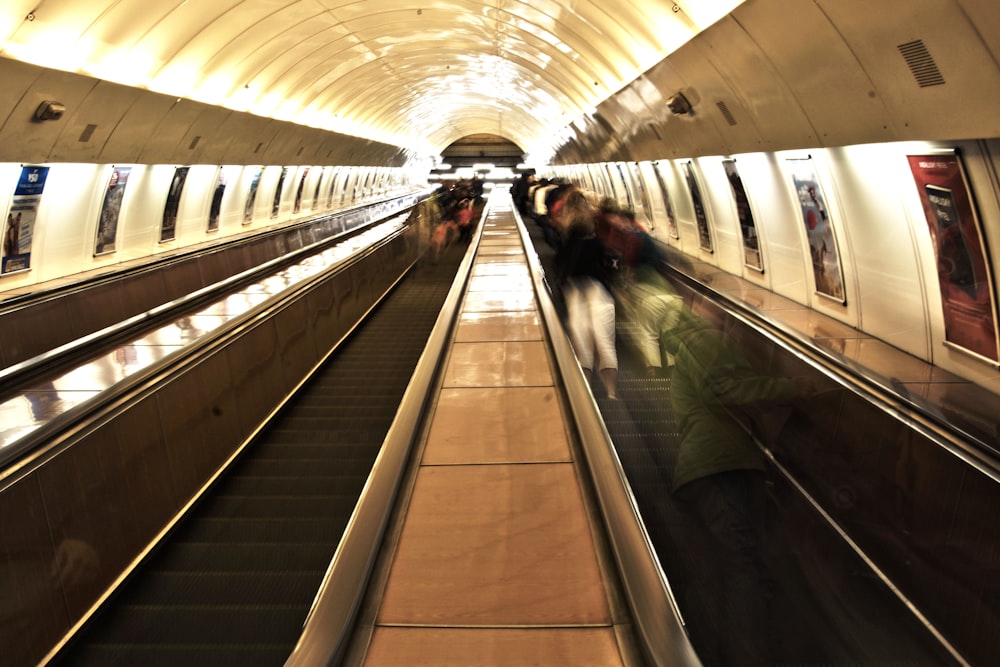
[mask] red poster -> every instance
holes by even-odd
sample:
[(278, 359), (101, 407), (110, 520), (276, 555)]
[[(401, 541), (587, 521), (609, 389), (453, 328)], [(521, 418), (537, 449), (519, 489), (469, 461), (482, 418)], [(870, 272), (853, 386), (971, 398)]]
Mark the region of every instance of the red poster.
[(972, 200), (958, 156), (954, 154), (936, 155), (910, 155), (908, 159), (920, 196), (936, 255), (947, 341), (994, 361), (998, 360), (996, 321), (993, 291), (984, 248)]

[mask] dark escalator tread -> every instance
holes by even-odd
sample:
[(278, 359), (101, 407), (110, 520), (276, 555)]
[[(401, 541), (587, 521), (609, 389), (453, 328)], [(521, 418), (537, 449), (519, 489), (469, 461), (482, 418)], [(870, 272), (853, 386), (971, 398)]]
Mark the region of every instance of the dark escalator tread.
[(78, 664), (93, 665), (97, 667), (217, 667), (221, 665), (237, 665), (241, 667), (272, 667), (282, 665), (287, 658), (289, 650), (283, 642), (275, 645), (218, 645), (214, 643), (206, 645), (181, 645), (175, 646), (124, 644), (89, 645), (79, 651)]
[(422, 261), (367, 319), (226, 474), (140, 570), (55, 662), (70, 665), (280, 665), (292, 650), (319, 585), (346, 526), (466, 249), (456, 245), (436, 264)]

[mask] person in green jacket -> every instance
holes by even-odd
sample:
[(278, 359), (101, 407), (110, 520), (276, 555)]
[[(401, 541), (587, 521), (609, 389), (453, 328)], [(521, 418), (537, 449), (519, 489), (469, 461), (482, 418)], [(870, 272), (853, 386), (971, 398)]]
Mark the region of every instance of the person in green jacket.
[[(726, 341), (723, 333), (682, 306), (661, 318), (671, 326), (663, 331), (664, 347), (673, 360), (670, 387), (671, 404), (679, 427), (679, 445), (671, 486), (679, 505), (707, 532), (721, 570), (717, 576), (722, 594), (708, 604), (715, 605), (714, 614), (728, 640), (716, 643), (720, 655), (705, 662), (726, 665), (767, 665), (771, 660), (768, 635), (766, 628), (768, 590), (771, 579), (759, 552), (766, 497), (764, 457), (748, 432), (731, 411), (735, 409), (757, 410), (791, 401), (800, 392), (797, 382), (789, 378), (773, 377), (757, 372), (742, 353)], [(676, 299), (666, 302), (675, 305), (680, 301)]]

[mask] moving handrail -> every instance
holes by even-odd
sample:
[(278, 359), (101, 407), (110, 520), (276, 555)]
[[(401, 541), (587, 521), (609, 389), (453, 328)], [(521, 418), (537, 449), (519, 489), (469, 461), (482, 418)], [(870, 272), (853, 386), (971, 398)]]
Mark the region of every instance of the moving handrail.
[(521, 219), (515, 210), (522, 241), (527, 251), (528, 263), (542, 315), (580, 440), (589, 468), (629, 606), (632, 613), (639, 645), (650, 664), (692, 667), (702, 665), (687, 634), (679, 608), (640, 518), (629, 484), (593, 397), (545, 284), (540, 262)]
[[(934, 545), (921, 542), (920, 536), (895, 536), (901, 525), (880, 522), (880, 509), (875, 496), (852, 499), (848, 504), (824, 501), (825, 489), (818, 477), (830, 484), (836, 473), (828, 468), (818, 475), (803, 474), (805, 456), (818, 456), (817, 447), (803, 448), (774, 435), (765, 436), (754, 427), (747, 413), (733, 413), (734, 418), (747, 430), (777, 473), (871, 572), (916, 620), (957, 664), (968, 664), (969, 645), (963, 646), (953, 625), (956, 614), (946, 611), (954, 603), (953, 594), (970, 575), (975, 580), (975, 540), (954, 546), (947, 559), (927, 558)], [(864, 426), (875, 433), (886, 430), (888, 423), (911, 434), (908, 440), (928, 443), (925, 451), (938, 450), (922, 465), (942, 468), (936, 473), (947, 478), (946, 469), (961, 469), (982, 475), (983, 483), (967, 480), (972, 488), (994, 489), (976, 496), (977, 501), (997, 503), (1000, 493), (995, 490), (1000, 477), (1000, 464), (993, 447), (944, 417), (934, 407), (915, 400), (877, 374), (821, 348), (804, 335), (781, 325), (681, 270), (667, 265), (665, 270), (682, 293), (697, 294), (717, 312), (767, 340), (785, 355), (797, 359), (808, 372), (874, 410)], [(925, 560), (935, 563), (936, 582), (930, 583), (914, 565)], [(852, 521), (845, 508), (857, 503), (866, 515), (865, 521)], [(979, 508), (985, 521), (992, 524), (993, 508)], [(963, 559), (954, 557), (967, 549)], [(810, 450), (807, 454), (797, 454), (800, 449)], [(906, 515), (906, 507), (896, 511)]]
[[(411, 381), (358, 506), (324, 580), (299, 641), (285, 665), (289, 667), (309, 667), (338, 664), (348, 650), (356, 618), (403, 478), (405, 464), (413, 449), (427, 401), (441, 365), (444, 346), (450, 337), (475, 253), (484, 233), (481, 226), (469, 249), (432, 336)], [(650, 664), (695, 667), (701, 664), (689, 641), (671, 591), (643, 529), (625, 479), (595, 403), (547, 291), (538, 258), (534, 253), (521, 219), (515, 212), (544, 326), (548, 330), (557, 366), (598, 494), (598, 498), (644, 652)]]
[[(389, 521), (433, 385), (438, 375), (446, 346), (456, 322), (462, 297), (471, 272), (472, 263), (482, 235), (482, 226), (470, 244), (423, 353), (415, 369), (371, 473), (321, 585), (298, 642), (286, 663), (286, 667), (312, 667), (337, 664), (348, 650), (352, 629), (377, 557), (379, 547)], [(488, 202), (483, 214), (484, 220), (489, 207)]]
[[(278, 271), (344, 242), (346, 237), (340, 236), (309, 245), (141, 314), (69, 343), (47, 353), (0, 371), (0, 381), (5, 387), (5, 395), (42, 374), (51, 373), (84, 356), (136, 335), (160, 323), (175, 319), (197, 307), (221, 298), (239, 288), (272, 275)], [(0, 450), (0, 471), (44, 444), (70, 426), (132, 388), (148, 381), (150, 377), (162, 373), (165, 366), (180, 360), (168, 357), (131, 376), (81, 405), (67, 411)], [(353, 230), (352, 237), (386, 224), (403, 229), (407, 213), (402, 214)], [(218, 331), (194, 342), (183, 354), (188, 355), (223, 335), (225, 331)], [(268, 306), (263, 304), (230, 323), (225, 330), (232, 330), (242, 319), (253, 318), (259, 309)], [(328, 267), (327, 272), (357, 259), (353, 254)], [(300, 289), (320, 277), (314, 276), (296, 287)]]
[(832, 352), (817, 346), (803, 334), (782, 326), (727, 295), (716, 291), (696, 278), (667, 264), (665, 268), (675, 280), (702, 294), (710, 294), (715, 305), (732, 317), (748, 323), (762, 334), (788, 350), (844, 388), (863, 398), (886, 414), (906, 424), (961, 460), (995, 481), (1000, 482), (1000, 443), (987, 441), (971, 429), (943, 415), (939, 407), (904, 390), (868, 369), (844, 359)]
[[(0, 352), (0, 367), (10, 367), (120, 321), (152, 309), (171, 300), (312, 244), (327, 241), (410, 208), (429, 195), (429, 191), (414, 191), (285, 224), (236, 235), (211, 244), (206, 243), (110, 267), (102, 274), (77, 279), (61, 286), (40, 288), (24, 294), (8, 295), (0, 302), (0, 333), (8, 342)], [(46, 319), (60, 321), (60, 326), (38, 327)]]

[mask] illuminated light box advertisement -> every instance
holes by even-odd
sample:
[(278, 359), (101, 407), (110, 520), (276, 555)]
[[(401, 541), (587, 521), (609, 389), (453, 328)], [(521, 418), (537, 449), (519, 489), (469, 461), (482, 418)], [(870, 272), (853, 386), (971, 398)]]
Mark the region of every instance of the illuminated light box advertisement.
[(160, 235), (160, 242), (164, 242), (174, 240), (176, 236), (176, 226), (181, 196), (190, 167), (177, 167), (174, 173), (165, 203)]
[(262, 173), (262, 168), (257, 168), (252, 178), (244, 210), (243, 221), (244, 225), (249, 224), (252, 222), (256, 198)]
[(663, 166), (659, 163), (654, 163), (654, 169), (661, 192), (666, 211), (667, 221), (666, 219), (668, 235), (674, 239), (679, 239), (679, 234), (671, 199), (668, 189), (661, 170)]
[(214, 192), (210, 208), (207, 229), (208, 232), (212, 232), (217, 231), (219, 227), (222, 203), (226, 187), (226, 176), (224, 170), (219, 168)]
[(0, 263), (0, 274), (16, 273), (29, 270), (35, 222), (49, 167), (23, 166), (9, 207), (3, 231), (2, 263)]
[(985, 251), (973, 202), (958, 155), (952, 153), (937, 155), (911, 155), (907, 158), (919, 194), (935, 252), (945, 325), (945, 337), (947, 342), (993, 361), (998, 361), (995, 302)]
[(742, 235), (744, 261), (745, 265), (760, 272), (764, 271), (755, 222), (749, 200), (741, 178), (739, 174), (735, 160), (724, 160), (723, 164), (734, 198), (739, 223)]
[(283, 167), (275, 189), (270, 218), (277, 218), (279, 213), (282, 193), (285, 180), (288, 174), (289, 168), (287, 167)]
[(307, 166), (303, 171), (297, 188), (293, 206), (293, 214), (296, 214), (300, 212), (306, 178), (309, 172), (309, 168)]
[(685, 175), (691, 198), (695, 216), (699, 239), (699, 245), (701, 249), (710, 252), (714, 251), (707, 215), (696, 178), (693, 163), (689, 161), (684, 163), (684, 167)]
[(117, 229), (125, 190), (131, 167), (114, 167), (108, 182), (108, 186), (105, 191), (96, 233), (94, 255), (110, 254), (116, 250)]
[(793, 182), (807, 236), (817, 293), (829, 297), (842, 303), (846, 303), (843, 274), (836, 241), (829, 213), (812, 159), (790, 159)]

